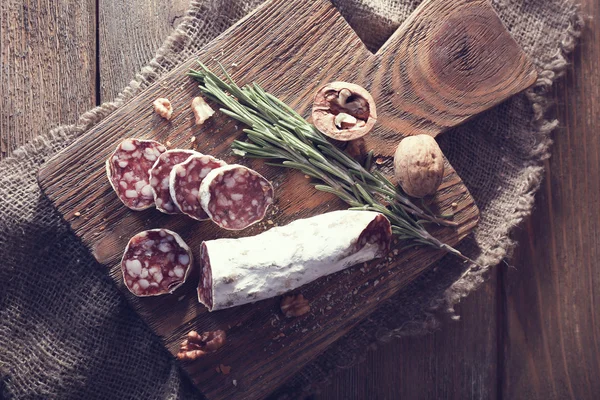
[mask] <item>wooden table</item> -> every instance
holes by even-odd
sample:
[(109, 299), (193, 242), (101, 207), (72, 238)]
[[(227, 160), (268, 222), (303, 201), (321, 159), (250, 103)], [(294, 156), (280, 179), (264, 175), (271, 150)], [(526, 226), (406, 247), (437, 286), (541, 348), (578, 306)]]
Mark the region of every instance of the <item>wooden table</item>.
[[(338, 373), (330, 386), (324, 386), (318, 398), (393, 399), (470, 399), (594, 399), (600, 395), (600, 173), (600, 5), (597, 0), (580, 0), (584, 11), (592, 16), (581, 45), (572, 56), (573, 63), (554, 91), (557, 116), (563, 124), (554, 134), (555, 142), (552, 158), (546, 162), (546, 176), (532, 216), (515, 235), (521, 244), (513, 259), (493, 270), (483, 287), (458, 305), (461, 322), (447, 324), (437, 333), (423, 337), (398, 340), (369, 352), (365, 363)], [(7, 157), (19, 145), (57, 125), (75, 122), (78, 115), (97, 104), (114, 98), (138, 69), (146, 63), (182, 16), (188, 0), (82, 0), (24, 1), (8, 0), (0, 2), (0, 157)]]

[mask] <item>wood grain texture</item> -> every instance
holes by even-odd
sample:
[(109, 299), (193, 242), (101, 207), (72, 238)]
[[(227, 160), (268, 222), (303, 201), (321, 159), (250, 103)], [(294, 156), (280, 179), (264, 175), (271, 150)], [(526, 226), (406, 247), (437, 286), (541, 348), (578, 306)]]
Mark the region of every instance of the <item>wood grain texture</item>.
[(496, 279), (493, 275), (489, 282), (479, 290), (473, 293), (457, 307), (457, 313), (463, 316), (459, 322), (446, 322), (441, 330), (429, 335), (396, 339), (390, 343), (380, 344), (375, 349), (368, 351), (365, 362), (351, 368), (340, 370), (334, 376), (331, 383), (322, 387), (315, 400), (340, 399), (454, 399), (458, 400), (477, 399), (493, 400), (498, 398), (498, 374), (497, 340), (496, 299), (501, 292), (496, 290)]
[(519, 236), (520, 247), (513, 264), (515, 268), (504, 268), (507, 312), (505, 316), (504, 377), (502, 384), (504, 397), (512, 399), (597, 399), (600, 395), (600, 269), (598, 265), (600, 254), (600, 230), (599, 226), (600, 202), (600, 85), (600, 3), (592, 0), (583, 2), (583, 13), (592, 16), (584, 33), (581, 45), (576, 51), (565, 79), (558, 84), (554, 92), (557, 115), (563, 126), (556, 131), (552, 158), (546, 162), (546, 178), (537, 199), (533, 215)]
[[(425, 134), (435, 136), (451, 127), (459, 124), (532, 85), (538, 77), (534, 66), (506, 29), (488, 0), (456, 0), (452, 1), (424, 1), (382, 47), (377, 54), (380, 58), (376, 67), (386, 72), (374, 74), (371, 94), (382, 99), (377, 105), (382, 112), (378, 122), (393, 132), (401, 132), (406, 135)], [(394, 91), (396, 96), (384, 96), (380, 94)]]
[(96, 72), (95, 41), (95, 0), (26, 1), (4, 0), (0, 3), (0, 158), (11, 155), (13, 150), (38, 135), (46, 133), (52, 128), (62, 124), (74, 123), (80, 115), (95, 104), (95, 76)]
[(151, 60), (157, 50), (183, 17), (190, 0), (172, 0), (168, 1), (154, 0), (99, 0), (98, 15), (99, 42), (100, 90), (101, 101), (111, 101), (125, 87), (136, 73)]

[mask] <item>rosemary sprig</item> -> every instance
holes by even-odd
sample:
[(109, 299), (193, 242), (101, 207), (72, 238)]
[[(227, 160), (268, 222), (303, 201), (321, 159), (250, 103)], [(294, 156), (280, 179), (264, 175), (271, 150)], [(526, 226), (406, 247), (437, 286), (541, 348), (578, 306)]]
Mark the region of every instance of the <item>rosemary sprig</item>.
[(425, 212), (414, 204), (408, 197), (397, 191), (395, 187), (387, 178), (377, 171), (369, 172), (372, 155), (370, 153), (364, 166), (330, 143), (323, 134), (290, 107), (274, 96), (264, 91), (258, 84), (246, 85), (240, 88), (222, 67), (227, 82), (218, 77), (200, 62), (200, 70), (191, 70), (188, 74), (201, 83), (200, 88), (205, 95), (223, 106), (222, 112), (248, 126), (244, 131), (247, 135), (248, 142), (235, 140), (231, 146), (235, 154), (246, 157), (273, 160), (266, 164), (296, 169), (322, 183), (314, 186), (318, 190), (334, 194), (348, 204), (351, 209), (376, 211), (385, 215), (392, 222), (392, 231), (397, 238), (411, 240), (413, 244), (426, 245), (454, 254), (465, 260), (471, 261), (457, 250), (433, 237), (424, 227), (422, 223), (431, 222), (448, 226), (456, 226), (456, 224), (434, 216)]

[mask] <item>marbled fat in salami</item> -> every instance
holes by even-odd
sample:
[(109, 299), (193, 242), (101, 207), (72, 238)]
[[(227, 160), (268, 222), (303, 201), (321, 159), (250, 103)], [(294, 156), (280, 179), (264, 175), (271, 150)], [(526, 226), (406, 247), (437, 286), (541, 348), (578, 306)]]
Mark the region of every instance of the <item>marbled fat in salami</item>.
[(121, 268), (125, 285), (134, 295), (141, 297), (154, 296), (171, 293), (184, 283), (191, 269), (192, 263), (192, 254), (190, 249), (177, 233), (164, 229), (155, 229), (141, 232), (131, 238), (125, 250), (121, 263)]
[(200, 204), (199, 195), (199, 188), (203, 180), (212, 170), (226, 165), (226, 163), (211, 156), (198, 153), (188, 158), (185, 162), (175, 165), (171, 171), (169, 183), (170, 183), (170, 192), (171, 198), (177, 207), (185, 214), (197, 220), (207, 220), (208, 216), (202, 208)]
[(170, 192), (170, 173), (174, 166), (183, 162), (193, 155), (199, 155), (201, 154), (193, 150), (175, 149), (162, 153), (150, 170), (150, 184), (153, 190), (154, 199), (156, 207), (159, 211), (168, 214), (178, 214), (182, 213), (172, 199)]
[(211, 220), (224, 229), (233, 230), (242, 230), (263, 219), (269, 207), (272, 203), (274, 194), (273, 187), (269, 181), (257, 172), (241, 165), (234, 164), (225, 166), (211, 171), (203, 181), (200, 187), (200, 200), (203, 210), (207, 213)]
[(341, 210), (297, 220), (287, 225), (273, 228), (256, 236), (233, 239), (217, 239), (202, 242), (200, 252), (201, 277), (198, 287), (198, 299), (211, 311), (249, 303), (280, 295), (326, 275), (334, 273), (354, 265), (384, 256), (388, 253), (392, 235), (390, 221), (382, 214), (370, 211)]
[(122, 141), (106, 162), (106, 170), (109, 181), (121, 201), (129, 208), (133, 210), (141, 210), (146, 209), (154, 205), (154, 196), (150, 184), (149, 171), (152, 167), (158, 158), (166, 149), (163, 145), (158, 142), (151, 140), (127, 139)]

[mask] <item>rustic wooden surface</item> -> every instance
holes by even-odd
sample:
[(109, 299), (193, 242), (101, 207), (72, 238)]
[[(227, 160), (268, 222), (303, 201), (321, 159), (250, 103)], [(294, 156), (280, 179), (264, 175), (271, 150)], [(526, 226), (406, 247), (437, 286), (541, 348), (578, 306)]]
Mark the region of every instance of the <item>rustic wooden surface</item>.
[[(520, 399), (595, 399), (598, 395), (598, 300), (593, 295), (600, 287), (595, 258), (599, 251), (598, 229), (595, 225), (600, 209), (597, 196), (580, 197), (578, 189), (597, 194), (600, 169), (597, 156), (600, 107), (599, 103), (600, 7), (595, 0), (582, 0), (583, 9), (593, 17), (566, 77), (554, 91), (563, 127), (556, 132), (552, 158), (548, 162), (548, 173), (530, 222), (524, 225), (520, 234), (521, 248), (509, 267), (501, 265), (482, 289), (465, 299), (458, 307), (462, 321), (449, 324), (433, 335), (398, 340), (370, 352), (364, 363), (338, 373), (317, 398), (343, 399), (376, 398), (380, 399), (495, 398)], [(173, 18), (183, 13), (186, 4), (160, 7), (145, 20), (137, 19), (128, 31), (107, 32), (104, 25), (100, 27), (98, 46), (113, 57), (111, 78), (102, 73), (96, 77), (96, 67), (78, 70), (81, 57), (94, 57), (95, 9), (94, 1), (57, 0), (52, 2), (30, 2), (31, 12), (19, 1), (0, 2), (0, 52), (2, 56), (0, 74), (0, 133), (3, 145), (2, 157), (9, 155), (17, 146), (59, 124), (74, 121), (78, 113), (93, 104), (95, 99), (105, 101), (111, 97), (96, 95), (95, 84), (112, 94), (117, 93), (131, 74), (150, 59), (154, 50), (149, 44), (140, 49), (134, 42), (141, 37), (148, 43), (159, 39)], [(118, 20), (145, 8), (150, 0), (121, 1), (112, 0), (99, 2), (99, 18)], [(51, 105), (46, 112), (15, 124), (13, 118), (28, 109), (34, 90), (40, 103)], [(25, 40), (36, 33), (21, 22), (25, 16), (44, 32), (63, 31), (61, 35), (35, 40), (23, 51)], [(82, 79), (61, 75), (61, 80), (43, 79), (40, 74), (58, 74), (61, 68), (84, 75)], [(116, 46), (131, 42), (135, 56)], [(81, 18), (76, 18), (71, 10), (79, 10)]]
[[(252, 399), (265, 396), (371, 312), (375, 307), (413, 279), (432, 262), (440, 257), (440, 253), (423, 248), (402, 252), (390, 263), (373, 262), (369, 272), (349, 271), (323, 279), (301, 290), (310, 299), (314, 312), (301, 320), (279, 320), (277, 308), (278, 299), (210, 314), (198, 305), (192, 279), (177, 295), (158, 299), (136, 299), (123, 287), (119, 261), (125, 244), (132, 235), (142, 230), (162, 226), (178, 231), (192, 248), (198, 249), (202, 240), (223, 236), (224, 232), (211, 223), (194, 223), (184, 216), (170, 217), (151, 210), (134, 214), (122, 206), (105, 180), (104, 161), (126, 131), (135, 136), (171, 142), (174, 147), (187, 147), (191, 136), (196, 135), (199, 149), (231, 162), (240, 162), (228, 149), (238, 125), (221, 114), (199, 129), (193, 126), (188, 102), (198, 93), (197, 84), (184, 75), (195, 64), (191, 59), (110, 116), (87, 135), (40, 170), (40, 185), (99, 261), (110, 267), (114, 280), (126, 293), (135, 307), (172, 352), (176, 353), (183, 336), (188, 330), (228, 329), (228, 343), (218, 353), (183, 366), (208, 398), (226, 398), (234, 395)], [(215, 58), (225, 65), (239, 64), (230, 73), (239, 80), (256, 81), (307, 115), (311, 105), (311, 95), (321, 83), (335, 79), (356, 82), (368, 88), (374, 79), (381, 79), (398, 91), (385, 92), (374, 85), (372, 92), (384, 110), (414, 77), (427, 72), (424, 64), (414, 60), (410, 63), (414, 74), (397, 77), (395, 64), (409, 55), (405, 38), (424, 30), (416, 30), (417, 22), (430, 27), (430, 47), (419, 42), (422, 54), (428, 54), (435, 69), (465, 54), (461, 47), (454, 52), (438, 50), (438, 27), (455, 26), (453, 13), (444, 25), (448, 12), (435, 1), (421, 7), (423, 19), (402, 27), (380, 54), (371, 54), (328, 1), (290, 2), (277, 1), (268, 4), (227, 34), (220, 37), (202, 50), (198, 58), (216, 67)], [(454, 100), (443, 108), (438, 97), (427, 97), (440, 111), (419, 111), (421, 127), (438, 131), (444, 128), (440, 121), (450, 126), (528, 86), (535, 77), (535, 71), (506, 33), (498, 50), (516, 52), (515, 65), (507, 65), (506, 79), (499, 83), (482, 57), (482, 68), (475, 62), (472, 66), (474, 85), (468, 85), (458, 68), (456, 77), (441, 73), (437, 80), (449, 87), (448, 96), (463, 94), (462, 113)], [(346, 206), (327, 195), (311, 190), (307, 196), (306, 179), (299, 173), (282, 174), (278, 168), (267, 168), (260, 161), (251, 163), (277, 186), (278, 197), (269, 219), (278, 224)], [(437, 229), (435, 235), (452, 246), (470, 232), (477, 220), (477, 211), (466, 189), (449, 164), (444, 182), (433, 202), (440, 213), (454, 212), (459, 229)], [(399, 142), (398, 127), (406, 121), (388, 118), (377, 126), (365, 145), (376, 150), (376, 157), (391, 155), (385, 152)], [(477, 1), (467, 3), (498, 32), (487, 34), (495, 39), (505, 33), (495, 14)], [(157, 97), (168, 97), (177, 110), (170, 122), (158, 118), (150, 106)], [(241, 233), (227, 233), (229, 237), (250, 235), (271, 227), (265, 222)], [(212, 368), (218, 361), (232, 365), (233, 371), (228, 377)], [(342, 50), (347, 64), (332, 63), (330, 57), (339, 58)], [(493, 95), (483, 96), (485, 82), (489, 82)], [(455, 79), (469, 90), (454, 89)], [(479, 58), (480, 49), (473, 47), (473, 58)], [(363, 64), (363, 72), (348, 65)], [(313, 31), (313, 26), (322, 26), (322, 32)]]

